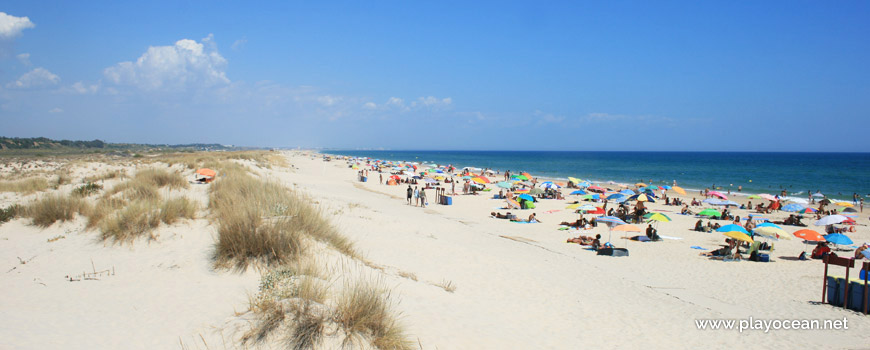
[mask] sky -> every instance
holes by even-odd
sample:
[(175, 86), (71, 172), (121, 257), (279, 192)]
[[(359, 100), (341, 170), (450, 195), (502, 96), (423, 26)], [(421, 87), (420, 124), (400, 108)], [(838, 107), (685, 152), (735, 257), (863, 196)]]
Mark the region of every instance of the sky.
[(0, 4), (0, 136), (162, 144), (215, 143), (262, 147), (318, 147), (339, 149), (657, 151), (817, 151), (870, 152), (870, 1), (641, 1), (573, 2), (363, 1), (271, 2), (158, 1), (10, 1)]

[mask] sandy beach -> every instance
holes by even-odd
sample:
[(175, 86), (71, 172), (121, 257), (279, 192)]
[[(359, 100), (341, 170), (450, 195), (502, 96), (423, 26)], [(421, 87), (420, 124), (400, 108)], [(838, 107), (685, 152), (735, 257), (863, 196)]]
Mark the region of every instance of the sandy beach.
[[(674, 221), (658, 224), (658, 233), (675, 239), (646, 243), (622, 239), (623, 233), (613, 232), (613, 245), (629, 249), (630, 257), (603, 257), (565, 240), (580, 234), (609, 236), (604, 224), (588, 231), (559, 231), (559, 222), (577, 220), (577, 214), (565, 207), (576, 199), (538, 201), (536, 210), (513, 211), (523, 217), (535, 212), (542, 223), (520, 224), (488, 216), (506, 204), (488, 194), (454, 196), (452, 206), (434, 204), (435, 191), (428, 190), (430, 206), (422, 208), (406, 204), (405, 187), (379, 184), (376, 172), (362, 183), (344, 161), (324, 162), (316, 152), (282, 152), (291, 167), (268, 167), (246, 162), (261, 178), (271, 179), (307, 195), (340, 232), (353, 241), (362, 258), (353, 260), (323, 246), (315, 246), (319, 261), (345, 279), (351, 273), (378, 280), (390, 288), (400, 320), (418, 349), (699, 348), (867, 348), (868, 316), (821, 303), (823, 262), (795, 260), (808, 247), (797, 239), (775, 241), (770, 263), (713, 261), (698, 254), (721, 246), (724, 235), (691, 231), (697, 217), (679, 215), (679, 207), (651, 203), (650, 210), (668, 215)], [(201, 204), (197, 218), (159, 227), (151, 239), (139, 239), (129, 244), (108, 244), (86, 227), (84, 217), (39, 229), (24, 217), (0, 225), (0, 260), (3, 266), (0, 333), (8, 349), (180, 348), (244, 349), (238, 338), (249, 324), (248, 299), (257, 293), (261, 270), (250, 268), (243, 272), (215, 270), (210, 259), (217, 231), (208, 219), (208, 185), (193, 185), (184, 190), (164, 190), (167, 196), (182, 194)], [(699, 330), (696, 321), (708, 319), (761, 320), (846, 320), (847, 330)], [(111, 169), (135, 173), (136, 165), (86, 163), (73, 166), (71, 183), (59, 187), (56, 191), (70, 191), (83, 177)], [(0, 193), (0, 207), (27, 203), (44, 194)], [(867, 216), (861, 215), (855, 232), (847, 233), (858, 244), (870, 241)], [(68, 281), (72, 277), (103, 271), (95, 280)], [(168, 167), (192, 179), (194, 171), (175, 165)], [(779, 212), (765, 217), (781, 221), (789, 213)], [(0, 170), (5, 176), (21, 170), (5, 166)], [(267, 342), (258, 346), (277, 349), (281, 342)], [(678, 196), (670, 191), (669, 196), (690, 200), (697, 195)], [(733, 214), (745, 217), (750, 211), (734, 209)], [(789, 234), (801, 228), (782, 226)], [(106, 189), (121, 180), (106, 180)], [(832, 274), (843, 275), (842, 268), (833, 268)]]

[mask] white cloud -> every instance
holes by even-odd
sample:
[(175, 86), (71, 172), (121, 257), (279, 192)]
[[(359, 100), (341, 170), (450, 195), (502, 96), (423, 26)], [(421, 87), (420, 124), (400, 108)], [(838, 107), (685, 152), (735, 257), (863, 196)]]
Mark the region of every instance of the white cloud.
[(404, 106), (404, 102), (403, 99), (396, 97), (390, 97), (386, 103), (387, 106), (397, 106), (399, 107)]
[(9, 39), (19, 36), (24, 29), (33, 28), (35, 25), (30, 21), (28, 17), (18, 17), (10, 15), (4, 12), (0, 12), (0, 39)]
[(231, 45), (231, 49), (236, 51), (241, 49), (244, 48), (245, 44), (247, 43), (247, 39), (243, 37), (243, 38), (237, 40)]
[(533, 115), (536, 120), (540, 123), (560, 123), (564, 121), (565, 117), (543, 112), (539, 110), (536, 110)]
[(75, 83), (71, 86), (71, 87), (74, 92), (81, 94), (91, 94), (96, 93), (99, 89), (99, 85), (96, 84), (88, 85), (80, 81)]
[(452, 105), (452, 98), (448, 97), (448, 98), (439, 99), (433, 96), (429, 96), (425, 97), (420, 97), (415, 101), (411, 103), (411, 107), (423, 106), (426, 107), (446, 107)]
[(365, 109), (367, 109), (372, 110), (377, 108), (377, 104), (376, 104), (372, 102), (368, 102), (363, 105), (364, 110)]
[(47, 112), (54, 114), (63, 113), (63, 109), (56, 107), (52, 109)]
[(29, 53), (22, 53), (17, 55), (16, 54), (17, 59), (24, 65), (26, 66), (30, 66), (31, 64), (30, 59), (29, 61), (30, 55)]
[(341, 97), (337, 97), (326, 95), (328, 96), (321, 96), (317, 97), (317, 101), (324, 106), (332, 106), (341, 101)]
[(7, 88), (24, 89), (35, 88), (39, 88), (51, 86), (58, 84), (61, 80), (58, 76), (43, 68), (39, 67), (22, 75), (18, 80), (6, 84)]
[(160, 90), (180, 90), (191, 88), (211, 87), (217, 85), (224, 85), (230, 82), (225, 73), (227, 62), (217, 51), (210, 35), (199, 42), (188, 39), (179, 40), (173, 46), (152, 46), (134, 62), (126, 61), (105, 69), (104, 74), (109, 81), (119, 85), (130, 85), (147, 91)]

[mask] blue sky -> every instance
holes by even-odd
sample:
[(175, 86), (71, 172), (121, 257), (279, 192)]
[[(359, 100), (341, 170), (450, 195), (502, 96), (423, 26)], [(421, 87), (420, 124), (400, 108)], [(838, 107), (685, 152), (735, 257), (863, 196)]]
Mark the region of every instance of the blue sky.
[(8, 1), (0, 9), (0, 136), (43, 136), (60, 139), (101, 139), (112, 142), (165, 143), (211, 142), (240, 145), (402, 149), (575, 150), (869, 151), (870, 119), (870, 1), (659, 2), (474, 2), (244, 2), (169, 1), (135, 2)]

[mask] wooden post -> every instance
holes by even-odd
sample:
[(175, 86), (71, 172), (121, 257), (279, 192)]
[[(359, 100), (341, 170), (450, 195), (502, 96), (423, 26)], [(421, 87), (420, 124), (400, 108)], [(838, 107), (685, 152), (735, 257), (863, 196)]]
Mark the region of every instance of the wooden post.
[(822, 303), (826, 303), (826, 294), (827, 286), (828, 266), (829, 262), (828, 260), (828, 256), (825, 256), (824, 261), (824, 265), (823, 286)]

